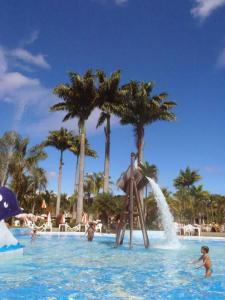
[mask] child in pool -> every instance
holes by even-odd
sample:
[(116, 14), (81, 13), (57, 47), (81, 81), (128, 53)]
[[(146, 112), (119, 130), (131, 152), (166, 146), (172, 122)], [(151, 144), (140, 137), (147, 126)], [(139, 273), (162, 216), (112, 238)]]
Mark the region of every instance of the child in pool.
[(95, 230), (95, 224), (91, 222), (89, 222), (89, 226), (86, 232), (88, 241), (92, 241), (94, 236)]
[(209, 248), (206, 246), (202, 246), (201, 248), (201, 252), (202, 254), (198, 260), (193, 263), (198, 263), (200, 261), (204, 262), (202, 263), (204, 264), (199, 267), (199, 268), (203, 266), (205, 267), (205, 276), (206, 278), (211, 276), (213, 271), (212, 269), (212, 265), (211, 260), (208, 254), (209, 252)]
[(37, 233), (37, 230), (35, 229), (33, 229), (31, 233), (31, 241), (34, 241), (36, 237)]

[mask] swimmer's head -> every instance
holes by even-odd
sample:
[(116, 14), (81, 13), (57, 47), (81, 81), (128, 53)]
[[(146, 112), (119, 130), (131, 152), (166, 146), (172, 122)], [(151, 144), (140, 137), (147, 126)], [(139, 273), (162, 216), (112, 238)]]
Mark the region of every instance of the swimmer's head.
[(209, 248), (206, 246), (202, 246), (201, 249), (201, 253), (203, 254), (207, 254), (209, 252)]

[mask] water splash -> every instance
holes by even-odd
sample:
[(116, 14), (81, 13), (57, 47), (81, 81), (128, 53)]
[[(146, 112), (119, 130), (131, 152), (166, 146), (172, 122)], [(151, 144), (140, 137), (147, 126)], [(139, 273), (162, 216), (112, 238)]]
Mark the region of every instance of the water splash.
[(174, 246), (172, 247), (177, 247), (179, 246), (179, 242), (176, 234), (176, 230), (173, 217), (170, 211), (169, 207), (165, 198), (158, 184), (152, 179), (148, 177), (147, 178), (151, 186), (153, 194), (157, 203), (159, 214), (160, 219), (161, 219), (165, 234), (166, 239), (169, 245)]

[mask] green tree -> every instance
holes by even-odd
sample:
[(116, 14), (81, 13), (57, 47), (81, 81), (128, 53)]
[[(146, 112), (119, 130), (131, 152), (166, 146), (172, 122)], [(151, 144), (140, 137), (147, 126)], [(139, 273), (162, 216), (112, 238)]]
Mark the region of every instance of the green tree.
[[(156, 166), (157, 165), (149, 164), (146, 160), (144, 163), (140, 162), (139, 164), (139, 168), (140, 168), (142, 173), (145, 177), (149, 177), (157, 181), (158, 177), (158, 170)], [(145, 201), (143, 201), (144, 219), (146, 220), (147, 215)], [(147, 199), (148, 195), (148, 185), (146, 185), (145, 189), (145, 196)]]
[[(136, 143), (138, 158), (138, 163), (143, 162), (144, 135), (145, 127), (152, 124), (157, 121), (175, 121), (175, 114), (171, 110), (176, 106), (176, 102), (168, 101), (167, 99), (168, 95), (165, 93), (161, 93), (156, 96), (150, 96), (154, 86), (153, 81), (145, 82), (130, 81), (130, 82), (122, 87), (123, 93), (123, 105), (115, 112), (119, 115), (121, 124), (124, 125), (130, 124), (133, 127)], [(143, 206), (143, 191), (140, 191), (140, 198)]]
[(174, 179), (174, 184), (175, 188), (179, 190), (180, 189), (190, 189), (195, 183), (201, 179), (201, 177), (198, 172), (197, 170), (191, 170), (190, 167), (188, 167), (184, 170), (180, 170), (178, 177)]
[(120, 86), (120, 80), (121, 72), (118, 70), (112, 73), (108, 78), (103, 71), (97, 70), (96, 74), (99, 81), (99, 85), (97, 94), (102, 103), (100, 107), (101, 111), (100, 116), (98, 120), (97, 127), (99, 127), (105, 124), (104, 130), (105, 136), (105, 150), (104, 173), (104, 184), (103, 189), (104, 193), (109, 193), (109, 187), (110, 165), (110, 144), (111, 126), (110, 121), (112, 116), (115, 109), (121, 106), (121, 96), (120, 89), (119, 84)]
[(9, 170), (11, 161), (13, 153), (15, 152), (15, 140), (19, 138), (19, 136), (16, 132), (12, 131), (7, 131), (9, 132), (5, 132), (3, 136), (0, 139), (0, 186), (4, 186), (7, 185), (7, 182), (9, 178)]
[(90, 196), (92, 193), (95, 197), (98, 193), (99, 195), (100, 190), (103, 189), (104, 185), (104, 174), (101, 172), (97, 173), (93, 172), (94, 173), (87, 173), (85, 177), (85, 181), (84, 188), (85, 192)]
[(149, 177), (155, 180), (156, 182), (158, 179), (158, 170), (156, 166), (157, 165), (151, 164), (149, 164), (146, 160), (145, 162), (141, 162), (139, 165), (140, 168), (143, 175), (147, 177)]
[(47, 154), (44, 151), (42, 145), (36, 145), (30, 148), (29, 147), (29, 138), (22, 138), (19, 134), (15, 139), (14, 150), (9, 166), (9, 172), (11, 179), (10, 185), (13, 190), (16, 194), (18, 199), (22, 203), (26, 194), (31, 191), (34, 192), (34, 185), (35, 185), (41, 188), (42, 184), (46, 184), (47, 179), (45, 175), (44, 170), (39, 167), (39, 162), (47, 158)]
[(92, 205), (87, 206), (87, 212), (93, 214), (94, 218), (97, 219), (101, 219), (102, 223), (106, 225), (109, 225), (110, 220), (114, 219), (119, 216), (124, 205), (125, 197), (121, 195), (115, 196), (114, 196), (109, 193), (107, 194), (98, 194), (92, 204)]
[(143, 82), (131, 81), (122, 87), (124, 98), (123, 105), (117, 111), (118, 116), (119, 114), (121, 124), (124, 125), (130, 124), (133, 126), (136, 143), (137, 150), (138, 154), (138, 163), (143, 162), (144, 133), (145, 127), (157, 121), (173, 121), (176, 119), (174, 113), (170, 111), (176, 106), (176, 102), (168, 101), (167, 99), (168, 95), (165, 93), (161, 93), (156, 96), (150, 96), (154, 86), (153, 82)]
[(46, 171), (42, 168), (38, 167), (35, 167), (31, 168), (29, 176), (29, 182), (28, 189), (26, 194), (28, 194), (28, 192), (31, 192), (32, 198), (32, 213), (34, 214), (36, 204), (37, 192), (39, 196), (41, 191), (45, 190), (47, 185), (47, 178)]
[(87, 120), (92, 112), (98, 105), (96, 98), (96, 91), (95, 78), (91, 70), (86, 71), (83, 77), (77, 73), (71, 72), (69, 76), (70, 83), (66, 84), (61, 84), (57, 86), (54, 90), (54, 92), (58, 97), (62, 99), (62, 102), (56, 104), (51, 107), (50, 111), (66, 111), (66, 114), (63, 120), (64, 121), (75, 118), (78, 118), (78, 122), (80, 138), (79, 172), (78, 196), (77, 207), (77, 215), (76, 222), (80, 223), (82, 218), (83, 204), (83, 192), (84, 170), (85, 146), (85, 141), (86, 133), (85, 124)]
[(56, 216), (59, 214), (60, 210), (61, 193), (62, 179), (63, 156), (64, 151), (69, 149), (70, 147), (70, 141), (72, 140), (73, 136), (72, 132), (64, 128), (59, 129), (61, 130), (50, 131), (48, 136), (46, 140), (44, 142), (45, 147), (49, 146), (53, 147), (60, 151), (59, 171), (58, 178), (58, 190), (56, 208)]
[(192, 210), (193, 208), (192, 215), (193, 221), (199, 220), (197, 221), (202, 224), (202, 220), (206, 219), (209, 214), (207, 207), (209, 202), (210, 196), (209, 192), (203, 189), (203, 185), (198, 185), (200, 186), (192, 186), (190, 190), (190, 193), (192, 197)]

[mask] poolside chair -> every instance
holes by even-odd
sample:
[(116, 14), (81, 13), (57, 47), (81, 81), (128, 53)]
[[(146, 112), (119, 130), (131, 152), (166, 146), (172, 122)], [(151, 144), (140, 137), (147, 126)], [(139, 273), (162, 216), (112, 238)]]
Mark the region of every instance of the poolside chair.
[(50, 224), (46, 223), (42, 224), (44, 225), (38, 226), (34, 223), (33, 223), (29, 226), (28, 227), (33, 230), (34, 229), (36, 229), (38, 231), (52, 231), (52, 225), (49, 223)]
[(201, 226), (197, 224), (194, 224), (194, 231), (198, 233), (197, 234), (199, 237), (201, 234)]
[(184, 235), (187, 235), (185, 234), (189, 235), (189, 236), (194, 234), (194, 227), (190, 224), (186, 225), (185, 225), (183, 229), (184, 229)]
[(195, 235), (195, 232), (197, 232), (197, 235), (200, 236), (201, 234), (201, 227), (195, 224), (195, 226), (194, 226), (190, 224), (189, 224), (185, 226), (184, 227), (184, 235), (186, 234), (190, 236), (191, 235)]
[(101, 234), (102, 233), (102, 229), (103, 225), (102, 223), (98, 223), (95, 228), (95, 231), (98, 232), (98, 230)]
[(65, 231), (76, 232), (80, 232), (81, 230), (81, 224), (79, 224), (73, 227), (70, 227), (66, 222), (65, 226), (66, 224)]

